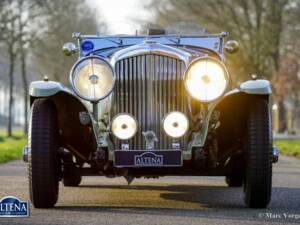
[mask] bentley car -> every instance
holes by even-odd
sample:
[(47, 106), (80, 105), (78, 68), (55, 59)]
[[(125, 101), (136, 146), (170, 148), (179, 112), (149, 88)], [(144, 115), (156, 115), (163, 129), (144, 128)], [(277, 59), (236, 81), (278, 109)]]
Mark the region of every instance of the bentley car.
[(57, 203), (60, 180), (66, 186), (79, 186), (82, 176), (124, 177), (130, 183), (135, 178), (157, 178), (163, 176), (224, 176), (229, 187), (243, 186), (245, 204), (252, 208), (264, 208), (270, 203), (272, 182), (272, 163), (278, 160), (278, 151), (272, 144), (271, 118), (269, 104), (272, 91), (269, 81), (260, 79), (253, 75), (246, 81), (235, 87), (226, 68), (225, 55), (238, 51), (239, 43), (233, 40), (225, 40), (229, 33), (193, 35), (172, 35), (163, 30), (151, 29), (144, 35), (83, 35), (79, 33), (73, 33), (73, 37), (77, 40), (77, 44), (69, 43), (64, 44), (63, 51), (66, 55), (78, 54), (78, 59), (74, 64), (69, 74), (70, 86), (51, 80), (47, 77), (42, 80), (32, 82), (29, 89), (31, 109), (28, 143), (24, 148), (23, 153), (24, 160), (28, 162), (30, 195), (34, 207), (41, 208), (53, 207)]

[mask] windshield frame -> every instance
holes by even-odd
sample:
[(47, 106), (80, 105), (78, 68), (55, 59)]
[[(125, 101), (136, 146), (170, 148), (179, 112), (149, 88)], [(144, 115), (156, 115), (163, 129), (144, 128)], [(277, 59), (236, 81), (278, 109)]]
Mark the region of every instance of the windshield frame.
[[(78, 42), (79, 50), (79, 58), (84, 57), (93, 53), (96, 52), (107, 49), (127, 47), (144, 43), (147, 40), (152, 40), (160, 44), (174, 46), (182, 46), (180, 47), (189, 46), (198, 48), (202, 48), (217, 53), (223, 60), (224, 54), (224, 39), (228, 34), (226, 31), (218, 34), (190, 35), (111, 35), (107, 36), (95, 35), (81, 35), (77, 33), (76, 37)], [(93, 42), (94, 49), (87, 51), (82, 51), (82, 42)]]

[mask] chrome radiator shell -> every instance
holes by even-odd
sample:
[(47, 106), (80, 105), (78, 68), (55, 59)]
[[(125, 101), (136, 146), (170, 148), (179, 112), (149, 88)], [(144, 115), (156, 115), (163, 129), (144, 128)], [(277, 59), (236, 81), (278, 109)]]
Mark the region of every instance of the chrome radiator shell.
[[(182, 60), (165, 55), (151, 54), (143, 54), (121, 59), (115, 63), (116, 81), (113, 93), (112, 112), (112, 117), (120, 113), (129, 113), (136, 117), (138, 124), (138, 132), (132, 139), (128, 141), (129, 145), (129, 149), (137, 150), (141, 150), (145, 149), (145, 140), (142, 134), (145, 131), (154, 131), (158, 140), (155, 144), (155, 149), (170, 149), (177, 145), (172, 145), (173, 142), (178, 143), (181, 149), (186, 147), (187, 138), (183, 137), (177, 140), (173, 140), (165, 134), (162, 125), (163, 118), (171, 111), (179, 111), (188, 116), (187, 99), (185, 92), (183, 81), (183, 77), (186, 65)], [(121, 143), (126, 143), (126, 141), (121, 141), (114, 137), (114, 149), (121, 149)]]

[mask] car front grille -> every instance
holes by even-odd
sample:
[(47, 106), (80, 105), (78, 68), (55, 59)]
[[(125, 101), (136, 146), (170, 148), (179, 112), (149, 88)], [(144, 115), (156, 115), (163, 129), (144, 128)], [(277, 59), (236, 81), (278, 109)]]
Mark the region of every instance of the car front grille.
[[(162, 126), (162, 121), (166, 114), (172, 111), (181, 111), (187, 115), (187, 107), (183, 81), (183, 77), (185, 66), (184, 62), (178, 59), (160, 55), (148, 54), (146, 55), (141, 55), (123, 59), (117, 62), (115, 66), (116, 78), (115, 88), (113, 94), (113, 116), (119, 113), (129, 113), (135, 116), (138, 122), (139, 129), (136, 135), (129, 142), (129, 149), (137, 150), (141, 150), (145, 149), (145, 140), (142, 134), (143, 131), (154, 131), (158, 140), (155, 144), (155, 149), (172, 149), (172, 141), (165, 133)], [(186, 136), (176, 142), (180, 144), (180, 148), (184, 147), (186, 143)], [(121, 149), (121, 142), (115, 138), (114, 141), (115, 145), (115, 149)]]

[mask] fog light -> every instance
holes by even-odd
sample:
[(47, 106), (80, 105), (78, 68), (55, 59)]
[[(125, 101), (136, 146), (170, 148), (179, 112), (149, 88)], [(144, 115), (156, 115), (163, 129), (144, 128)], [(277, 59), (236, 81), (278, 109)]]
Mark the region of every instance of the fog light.
[(135, 118), (131, 115), (127, 114), (118, 114), (113, 118), (111, 128), (114, 135), (118, 138), (122, 140), (126, 140), (131, 138), (136, 134), (137, 130), (137, 122)]
[(180, 112), (171, 112), (164, 118), (163, 125), (164, 130), (168, 136), (172, 137), (173, 138), (177, 138), (181, 137), (187, 132), (189, 125), (187, 117), (182, 113)]

